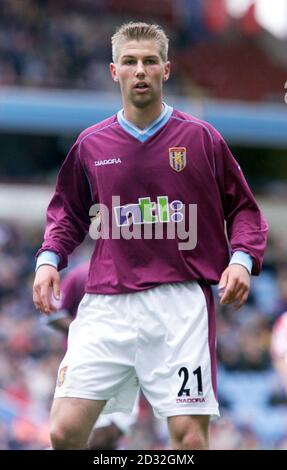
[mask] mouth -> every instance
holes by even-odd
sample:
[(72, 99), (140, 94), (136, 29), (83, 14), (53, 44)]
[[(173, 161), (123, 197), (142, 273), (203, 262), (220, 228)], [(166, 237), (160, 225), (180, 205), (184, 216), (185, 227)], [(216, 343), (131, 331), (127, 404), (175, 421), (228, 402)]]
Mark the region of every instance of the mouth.
[(149, 89), (149, 85), (145, 82), (138, 82), (134, 87), (135, 91), (139, 93), (144, 93)]

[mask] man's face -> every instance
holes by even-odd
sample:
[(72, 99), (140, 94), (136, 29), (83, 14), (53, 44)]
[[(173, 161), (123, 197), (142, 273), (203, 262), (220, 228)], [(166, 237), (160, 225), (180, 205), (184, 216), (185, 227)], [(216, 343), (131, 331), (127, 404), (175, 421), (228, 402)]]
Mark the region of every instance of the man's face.
[(162, 82), (168, 79), (170, 71), (170, 62), (164, 63), (160, 56), (157, 43), (152, 40), (143, 40), (139, 41), (129, 41), (125, 43), (120, 50), (118, 61), (109, 65), (113, 80), (119, 82), (124, 103), (126, 105), (131, 104), (138, 108), (144, 108), (162, 97)]

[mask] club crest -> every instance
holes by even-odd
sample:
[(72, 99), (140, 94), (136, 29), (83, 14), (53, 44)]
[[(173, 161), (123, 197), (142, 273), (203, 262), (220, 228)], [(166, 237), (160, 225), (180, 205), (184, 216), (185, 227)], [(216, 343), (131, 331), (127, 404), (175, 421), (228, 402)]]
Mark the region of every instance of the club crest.
[(68, 366), (64, 366), (66, 367), (61, 368), (58, 375), (57, 386), (60, 387), (63, 385), (65, 379)]
[(171, 168), (178, 172), (182, 171), (185, 168), (186, 164), (186, 148), (184, 147), (171, 147), (173, 148), (169, 148), (169, 160)]

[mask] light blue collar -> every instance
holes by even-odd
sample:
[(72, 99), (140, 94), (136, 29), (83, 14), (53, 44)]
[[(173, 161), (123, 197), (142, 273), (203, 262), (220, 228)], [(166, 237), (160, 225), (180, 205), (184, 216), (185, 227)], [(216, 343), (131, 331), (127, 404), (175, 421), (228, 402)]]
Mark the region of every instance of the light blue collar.
[(164, 104), (164, 108), (159, 117), (152, 122), (147, 128), (141, 129), (136, 126), (124, 118), (124, 111), (122, 108), (117, 114), (117, 118), (120, 125), (125, 131), (137, 139), (141, 142), (144, 142), (150, 137), (154, 134), (162, 127), (167, 123), (173, 111), (173, 107), (166, 105), (168, 104), (162, 103)]

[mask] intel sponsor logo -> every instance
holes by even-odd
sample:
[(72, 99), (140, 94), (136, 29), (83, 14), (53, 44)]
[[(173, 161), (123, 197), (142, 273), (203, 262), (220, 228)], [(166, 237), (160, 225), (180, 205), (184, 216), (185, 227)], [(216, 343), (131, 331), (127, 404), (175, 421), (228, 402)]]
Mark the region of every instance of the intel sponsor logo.
[(99, 160), (95, 161), (95, 166), (101, 166), (106, 165), (117, 164), (122, 163), (120, 158), (110, 158), (112, 159)]

